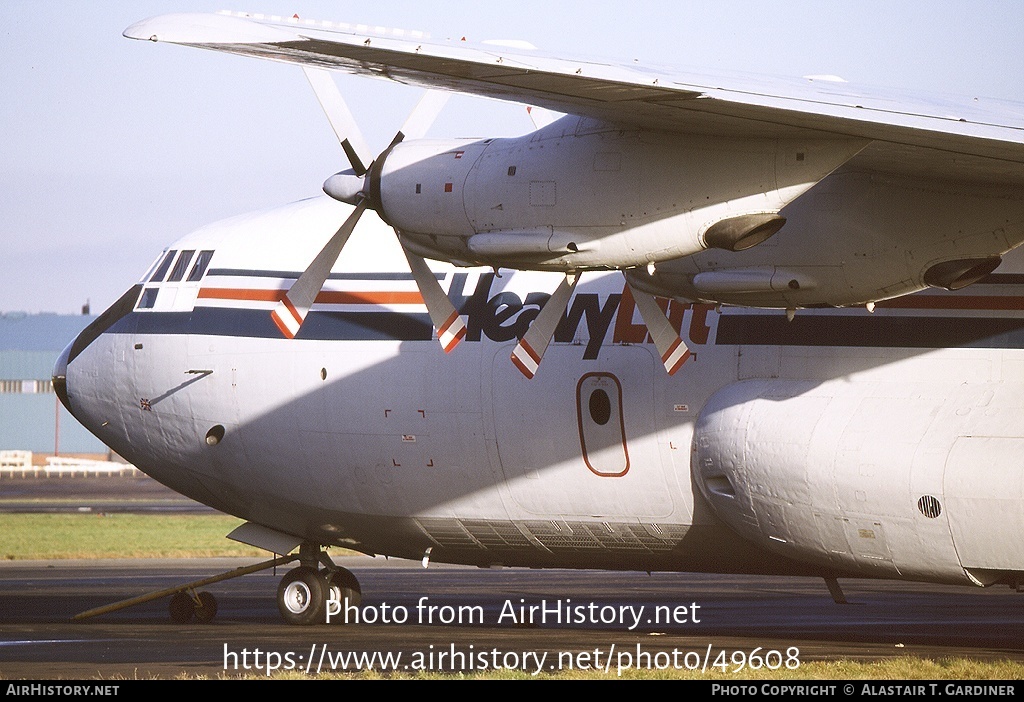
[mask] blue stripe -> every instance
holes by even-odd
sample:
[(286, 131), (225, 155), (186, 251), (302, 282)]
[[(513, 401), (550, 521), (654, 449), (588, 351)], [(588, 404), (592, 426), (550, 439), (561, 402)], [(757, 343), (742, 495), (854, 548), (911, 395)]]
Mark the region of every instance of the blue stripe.
[[(282, 334), (273, 322), (269, 310), (262, 310), (198, 307), (191, 312), (134, 312), (121, 319), (109, 329), (110, 333), (132, 334), (211, 335), (282, 339)], [(296, 338), (311, 340), (432, 340), (433, 328), (428, 315), (391, 312), (346, 312), (312, 311), (307, 316)]]
[(896, 348), (1024, 348), (1024, 318), (992, 317), (971, 317), (839, 316), (797, 315), (791, 323), (783, 315), (760, 315), (728, 314), (719, 318), (716, 345), (749, 345), (830, 347), (834, 346)]

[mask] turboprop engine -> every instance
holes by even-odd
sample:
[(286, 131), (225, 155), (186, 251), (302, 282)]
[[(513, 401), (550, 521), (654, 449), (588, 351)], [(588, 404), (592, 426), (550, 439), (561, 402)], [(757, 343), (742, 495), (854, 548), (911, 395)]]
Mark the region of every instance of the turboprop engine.
[(460, 264), (561, 271), (635, 267), (687, 256), (712, 247), (736, 252), (766, 240), (785, 224), (778, 211), (855, 153), (864, 143), (856, 140), (808, 141), (761, 140), (642, 132), (569, 115), (529, 135), (508, 139), (402, 141), (383, 152), (363, 176), (351, 168), (327, 179), (324, 190), (334, 198), (354, 205), (364, 196), (383, 219), (400, 231), (406, 244), (426, 256)]
[[(735, 252), (757, 245), (777, 232), (785, 222), (778, 211), (864, 147), (864, 140), (842, 138), (798, 141), (646, 132), (570, 115), (530, 134), (510, 139), (439, 141), (422, 138), (447, 99), (443, 93), (428, 91), (387, 147), (373, 159), (336, 85), (325, 70), (303, 67), (351, 165), (324, 181), (325, 193), (355, 208), (283, 298), (271, 316), (285, 337), (294, 338), (363, 212), (373, 210), (395, 230), (445, 352), (451, 351), (467, 333), (464, 324), (424, 259), (430, 258), (464, 266), (479, 265), (565, 272), (564, 278), (513, 351), (511, 361), (527, 378), (533, 378), (583, 270), (629, 269), (688, 256), (713, 246)], [(634, 298), (669, 374), (675, 373), (691, 354), (650, 294), (634, 288)]]

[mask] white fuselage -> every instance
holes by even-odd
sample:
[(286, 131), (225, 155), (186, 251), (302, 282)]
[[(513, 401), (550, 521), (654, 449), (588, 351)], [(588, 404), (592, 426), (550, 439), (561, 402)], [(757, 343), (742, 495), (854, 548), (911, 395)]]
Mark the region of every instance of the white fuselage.
[(957, 583), (1013, 582), (1024, 569), (1024, 469), (1018, 459), (1024, 446), (1024, 324), (1015, 286), (980, 285), (958, 294), (924, 294), (889, 308), (803, 311), (789, 324), (784, 312), (670, 303), (667, 312), (696, 356), (669, 378), (617, 272), (584, 274), (536, 377), (527, 381), (508, 360), (516, 341), (557, 284), (558, 274), (435, 267), (443, 286), (468, 325), (467, 340), (448, 356), (442, 352), (399, 248), (375, 217), (361, 222), (296, 340), (282, 338), (269, 317), (273, 306), (345, 217), (350, 208), (322, 197), (207, 227), (175, 243), (171, 251), (214, 252), (199, 280), (153, 281), (152, 270), (121, 306), (64, 356), (70, 407), (82, 422), (116, 451), (171, 488), (238, 517), (309, 541), (398, 556), (478, 564), (879, 576)]

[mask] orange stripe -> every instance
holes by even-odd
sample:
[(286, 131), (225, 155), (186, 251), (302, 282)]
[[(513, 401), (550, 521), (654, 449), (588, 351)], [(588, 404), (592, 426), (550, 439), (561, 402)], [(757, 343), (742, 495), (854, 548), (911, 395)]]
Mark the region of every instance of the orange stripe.
[(464, 327), (459, 330), (459, 331), (448, 345), (449, 346), (444, 347), (444, 352), (448, 353), (455, 348), (458, 344), (467, 334), (467, 329)]
[(670, 376), (675, 374), (679, 369), (691, 356), (691, 352), (687, 350), (672, 368), (667, 370)]
[(295, 307), (289, 297), (285, 295), (282, 301), (283, 304), (290, 314), (297, 325), (301, 326), (304, 320), (304, 315), (301, 315)]
[(323, 291), (318, 294), (316, 301), (320, 303), (333, 304), (424, 304), (424, 300), (418, 291), (380, 291), (376, 292), (362, 291), (329, 292)]
[(513, 363), (527, 379), (531, 379), (534, 377), (534, 373), (518, 358), (514, 354), (511, 356), (511, 360)]
[[(316, 298), (316, 303), (330, 304), (424, 304), (423, 298), (418, 291), (351, 291), (339, 292), (321, 291)], [(202, 288), (197, 297), (204, 299), (239, 300), (269, 302), (281, 302), (284, 298), (287, 290), (247, 289)]]
[(454, 311), (446, 320), (438, 331), (439, 336), (444, 334), (455, 322), (455, 321), (459, 319), (459, 315), (458, 311)]
[(292, 333), (283, 322), (279, 317), (275, 309), (275, 311), (271, 313), (272, 320), (285, 337), (289, 339), (293, 339), (295, 337)]
[(286, 290), (245, 289), (204, 288), (198, 294), (198, 298), (209, 299), (242, 300), (272, 302), (280, 302), (285, 296)]
[(519, 346), (524, 350), (535, 363), (539, 366), (541, 358), (531, 346), (524, 339), (520, 341)]
[(676, 349), (682, 342), (682, 338), (676, 338), (670, 347), (662, 357), (663, 364), (669, 360)]

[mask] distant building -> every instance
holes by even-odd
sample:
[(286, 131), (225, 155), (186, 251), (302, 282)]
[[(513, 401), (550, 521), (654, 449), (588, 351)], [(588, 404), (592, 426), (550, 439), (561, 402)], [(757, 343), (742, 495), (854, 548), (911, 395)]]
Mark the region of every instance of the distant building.
[(24, 450), (47, 454), (59, 453), (90, 454), (108, 453), (108, 449), (73, 418), (60, 403), (52, 389), (51, 375), (56, 359), (65, 346), (96, 317), (91, 315), (30, 314), (11, 312), (0, 314), (0, 450)]

